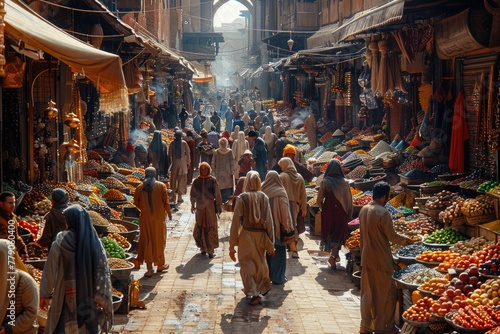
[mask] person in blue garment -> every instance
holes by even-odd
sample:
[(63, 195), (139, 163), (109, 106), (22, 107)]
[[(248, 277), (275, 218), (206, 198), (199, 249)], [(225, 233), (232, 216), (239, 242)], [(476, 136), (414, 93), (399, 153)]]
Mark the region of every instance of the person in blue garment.
[(284, 188), (278, 173), (274, 171), (269, 171), (266, 176), (264, 183), (263, 181), (261, 191), (268, 196), (274, 223), (275, 239), (275, 257), (266, 254), (270, 278), (273, 284), (285, 284), (287, 280), (285, 273), (286, 271), (286, 244), (282, 242), (287, 238), (294, 235), (293, 222), (290, 212), (289, 204), (287, 194)]
[(228, 108), (227, 103), (225, 98), (223, 99), (222, 99), (220, 111), (221, 117), (221, 119), (224, 119), (227, 111), (228, 111)]
[(193, 124), (193, 129), (199, 134), (201, 130), (201, 119), (199, 114), (195, 109), (194, 113)]
[(225, 114), (225, 118), (223, 115), (223, 119), (224, 117), (226, 122), (225, 125), (225, 129), (231, 132), (233, 131), (233, 124), (234, 112), (236, 109), (236, 107), (234, 105), (231, 109), (227, 109), (226, 113)]
[(266, 145), (263, 139), (259, 137), (255, 131), (251, 131), (248, 135), (249, 137), (255, 144), (253, 148), (253, 156), (256, 164), (254, 168), (259, 174), (261, 181), (265, 179), (267, 171), (267, 152)]
[(235, 114), (235, 121), (233, 123), (233, 130), (232, 128), (233, 132), (236, 126), (239, 126), (240, 131), (244, 131), (242, 130), (245, 129), (245, 123), (241, 120), (241, 116), (239, 114)]

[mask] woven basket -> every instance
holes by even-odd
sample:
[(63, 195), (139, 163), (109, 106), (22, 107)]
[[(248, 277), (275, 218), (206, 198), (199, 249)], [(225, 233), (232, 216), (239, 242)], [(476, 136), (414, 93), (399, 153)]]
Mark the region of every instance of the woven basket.
[(472, 217), (466, 217), (466, 221), (467, 225), (475, 226), (479, 224), (488, 223), (494, 221), (496, 218), (495, 214), (492, 214), (488, 215), (484, 215)]

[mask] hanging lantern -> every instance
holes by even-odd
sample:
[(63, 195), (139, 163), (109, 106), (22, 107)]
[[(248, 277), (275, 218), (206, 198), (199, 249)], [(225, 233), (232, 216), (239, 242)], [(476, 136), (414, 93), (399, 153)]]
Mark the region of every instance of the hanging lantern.
[(102, 44), (103, 40), (103, 36), (104, 34), (102, 26), (99, 24), (95, 24), (91, 29), (91, 44), (97, 48), (98, 50)]
[(81, 122), (80, 121), (77, 117), (77, 115), (73, 113), (69, 113), (66, 117), (64, 121), (64, 124), (69, 127), (74, 128), (78, 127), (79, 126)]
[(58, 109), (55, 108), (56, 104), (54, 101), (50, 100), (48, 103), (48, 105), (44, 112), (46, 117), (49, 119), (52, 119), (58, 116)]
[(293, 39), (291, 37), (287, 42), (288, 45), (290, 50), (291, 51), (293, 47), (294, 43)]
[(73, 154), (76, 154), (80, 152), (80, 147), (74, 138), (69, 142), (64, 143), (60, 146), (64, 146), (67, 150), (69, 152)]

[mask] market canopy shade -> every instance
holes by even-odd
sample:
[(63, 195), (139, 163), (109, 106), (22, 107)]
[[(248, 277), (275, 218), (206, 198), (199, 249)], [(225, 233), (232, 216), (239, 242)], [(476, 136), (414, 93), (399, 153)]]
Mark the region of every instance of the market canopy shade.
[(47, 53), (57, 58), (75, 70), (83, 73), (89, 78), (99, 85), (101, 92), (106, 93), (113, 92), (125, 87), (125, 81), (122, 69), (121, 60), (119, 56), (95, 48), (66, 33), (54, 25), (43, 18), (22, 2), (18, 0), (5, 0), (5, 8), (6, 12), (5, 19), (5, 33)]
[(337, 43), (345, 40), (355, 35), (362, 33), (371, 29), (379, 27), (402, 18), (405, 4), (405, 0), (396, 0), (384, 5), (360, 12), (356, 14), (333, 32), (333, 40)]
[(193, 81), (197, 83), (205, 83), (213, 81), (213, 77), (209, 69), (209, 67), (207, 68), (204, 64), (200, 64), (200, 63), (196, 61), (191, 61), (193, 62), (190, 62), (194, 68)]

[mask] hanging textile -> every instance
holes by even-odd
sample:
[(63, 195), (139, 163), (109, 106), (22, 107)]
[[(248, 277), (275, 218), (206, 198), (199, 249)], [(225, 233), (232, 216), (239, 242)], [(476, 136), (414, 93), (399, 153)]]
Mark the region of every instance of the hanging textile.
[(455, 103), (452, 132), (451, 143), (449, 166), (453, 173), (464, 173), (464, 142), (469, 139), (469, 135), (466, 121), (466, 117), (464, 96), (463, 92), (460, 92)]

